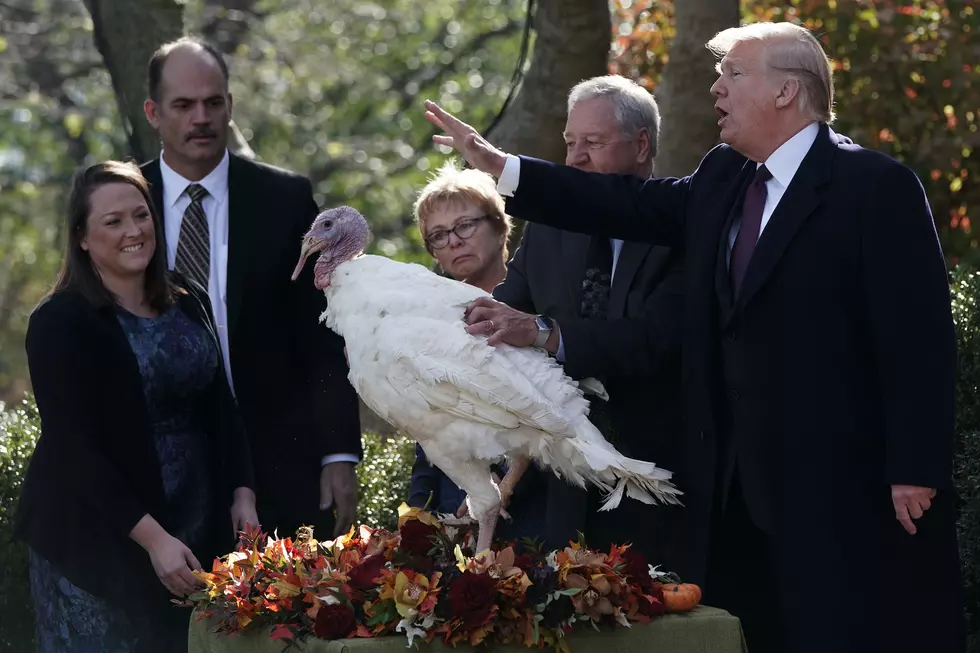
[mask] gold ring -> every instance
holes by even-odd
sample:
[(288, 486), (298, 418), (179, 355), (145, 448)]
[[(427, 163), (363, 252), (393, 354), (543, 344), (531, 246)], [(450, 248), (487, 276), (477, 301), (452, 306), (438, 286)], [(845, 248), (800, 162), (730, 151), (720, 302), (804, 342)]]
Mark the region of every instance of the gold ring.
[(488, 320), (489, 326), (489, 332), (492, 333), (496, 331), (495, 325), (493, 320)]

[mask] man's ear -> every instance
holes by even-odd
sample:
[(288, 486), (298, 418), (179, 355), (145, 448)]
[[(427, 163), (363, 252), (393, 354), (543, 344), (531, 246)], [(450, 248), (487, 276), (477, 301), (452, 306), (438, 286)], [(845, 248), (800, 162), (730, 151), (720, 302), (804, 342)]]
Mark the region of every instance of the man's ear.
[(651, 158), (650, 155), (652, 150), (651, 135), (648, 129), (644, 127), (638, 131), (636, 140), (637, 146), (637, 150), (636, 163), (646, 163)]
[(149, 124), (156, 130), (159, 126), (159, 106), (157, 102), (149, 98), (144, 101), (144, 113)]
[(798, 79), (787, 77), (782, 83), (776, 98), (776, 108), (781, 109), (786, 108), (796, 101), (799, 95), (801, 88), (801, 83)]

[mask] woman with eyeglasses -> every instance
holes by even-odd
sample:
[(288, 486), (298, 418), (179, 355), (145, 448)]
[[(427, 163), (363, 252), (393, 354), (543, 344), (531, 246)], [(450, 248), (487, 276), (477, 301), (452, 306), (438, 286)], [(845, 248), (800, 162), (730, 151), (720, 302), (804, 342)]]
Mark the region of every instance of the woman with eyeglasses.
[(475, 170), (458, 170), (452, 162), (444, 166), (422, 191), (415, 205), (415, 217), (428, 252), (435, 258), (441, 268), (453, 278), (489, 292), (504, 279), (507, 269), (506, 263), (508, 255), (507, 242), (511, 229), (510, 218), (504, 212), (503, 199), (497, 194), (492, 177)]
[[(507, 243), (511, 230), (511, 219), (504, 211), (504, 202), (496, 190), (496, 183), (490, 175), (473, 169), (460, 169), (452, 162), (447, 162), (420, 192), (414, 208), (415, 218), (427, 250), (445, 272), (455, 279), (491, 292), (506, 276), (508, 255)], [(427, 506), (433, 512), (463, 515), (465, 493), (440, 470), (430, 464), (420, 446), (416, 444), (416, 459), (413, 469), (408, 504), (414, 507)], [(507, 509), (513, 520), (500, 522), (497, 532), (504, 540), (534, 536), (543, 520), (544, 483), (539, 480), (539, 471), (532, 467), (522, 478)], [(505, 471), (502, 467), (495, 472), (501, 477)]]

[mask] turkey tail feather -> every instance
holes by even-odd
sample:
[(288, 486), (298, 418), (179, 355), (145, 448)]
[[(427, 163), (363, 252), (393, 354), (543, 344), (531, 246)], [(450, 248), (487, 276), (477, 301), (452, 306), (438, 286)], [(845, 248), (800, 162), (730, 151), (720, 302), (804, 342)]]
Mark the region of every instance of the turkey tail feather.
[[(670, 482), (673, 472), (658, 467), (655, 463), (630, 458), (623, 455), (604, 439), (594, 426), (586, 420), (584, 429), (578, 429), (577, 437), (563, 439), (559, 446), (572, 448), (577, 455), (565, 456), (556, 456), (552, 463), (566, 480), (580, 486), (583, 479), (595, 485), (605, 492), (600, 511), (612, 510), (619, 506), (624, 495), (646, 504), (682, 504), (678, 497), (683, 493)], [(565, 468), (571, 460), (577, 462), (572, 470)]]

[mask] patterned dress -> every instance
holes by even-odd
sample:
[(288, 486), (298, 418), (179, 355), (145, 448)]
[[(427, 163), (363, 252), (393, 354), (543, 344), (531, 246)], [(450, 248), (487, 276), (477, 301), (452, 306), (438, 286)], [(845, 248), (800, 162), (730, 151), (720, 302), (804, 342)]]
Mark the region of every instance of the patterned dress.
[[(170, 533), (193, 549), (205, 537), (211, 502), (205, 455), (205, 436), (194, 414), (198, 399), (213, 380), (219, 364), (217, 348), (207, 331), (187, 317), (175, 304), (156, 318), (142, 318), (119, 308), (117, 316), (138, 362), (166, 498), (174, 523)], [(139, 619), (72, 584), (49, 562), (32, 552), (30, 570), (33, 602), (35, 606), (37, 650), (41, 653), (124, 653), (162, 650), (177, 651), (186, 650), (186, 615), (174, 615), (178, 609), (168, 605), (161, 606), (161, 613)]]

